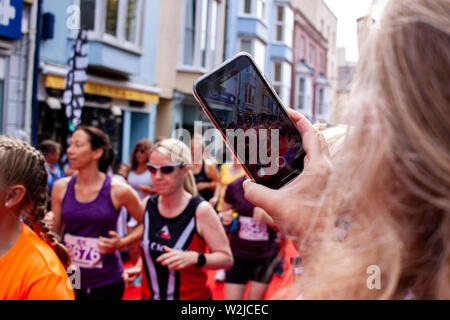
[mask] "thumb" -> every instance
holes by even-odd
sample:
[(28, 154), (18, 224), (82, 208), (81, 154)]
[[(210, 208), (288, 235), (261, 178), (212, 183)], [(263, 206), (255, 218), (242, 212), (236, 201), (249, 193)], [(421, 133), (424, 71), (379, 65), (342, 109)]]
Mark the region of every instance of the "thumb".
[(114, 238), (118, 238), (120, 236), (114, 231), (109, 231), (109, 235)]
[(274, 198), (275, 195), (274, 190), (268, 188), (262, 185), (257, 184), (253, 182), (249, 179), (244, 181), (243, 186), (245, 194), (245, 198), (256, 206), (261, 208), (270, 214), (272, 212), (273, 212), (278, 202)]

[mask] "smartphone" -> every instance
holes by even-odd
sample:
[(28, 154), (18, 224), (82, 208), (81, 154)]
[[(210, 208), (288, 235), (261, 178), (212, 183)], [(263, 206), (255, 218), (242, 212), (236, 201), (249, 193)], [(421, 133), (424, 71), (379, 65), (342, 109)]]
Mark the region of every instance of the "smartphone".
[(303, 148), (301, 135), (286, 110), (277, 94), (259, 69), (251, 56), (247, 53), (242, 52), (229, 59), (217, 68), (198, 79), (194, 85), (193, 92), (195, 97), (214, 126), (220, 133), (228, 147), (241, 164), (249, 177), (255, 182), (273, 189), (278, 189), (293, 180), (303, 171), (305, 152)]

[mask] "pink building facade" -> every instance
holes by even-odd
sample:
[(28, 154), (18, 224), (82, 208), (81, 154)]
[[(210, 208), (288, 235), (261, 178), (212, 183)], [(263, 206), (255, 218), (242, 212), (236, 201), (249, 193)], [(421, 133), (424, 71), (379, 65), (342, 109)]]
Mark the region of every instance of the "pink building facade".
[(321, 34), (298, 9), (294, 9), (294, 16), (293, 49), (293, 63), (291, 99), (291, 104), (294, 109), (304, 114), (312, 120), (324, 121), (328, 118), (329, 110), (330, 85), (326, 75), (327, 57), (327, 41)]

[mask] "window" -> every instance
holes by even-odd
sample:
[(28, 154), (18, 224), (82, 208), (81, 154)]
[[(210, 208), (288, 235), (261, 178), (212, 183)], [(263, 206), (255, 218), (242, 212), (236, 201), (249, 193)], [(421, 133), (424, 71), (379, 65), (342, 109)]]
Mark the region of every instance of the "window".
[(297, 99), (297, 108), (300, 110), (304, 110), (305, 106), (305, 78), (301, 78), (303, 77), (299, 78), (298, 96)]
[(137, 23), (138, 11), (137, 0), (128, 0), (127, 7), (126, 31), (126, 39), (131, 42), (135, 44), (137, 37)]
[(266, 112), (267, 112), (269, 105), (269, 94), (265, 91), (263, 94), (263, 107)]
[(203, 68), (208, 69), (216, 65), (218, 61), (218, 53), (217, 48), (219, 39), (217, 31), (218, 23), (220, 16), (220, 5), (218, 0), (185, 0), (185, 5), (183, 29), (183, 43), (181, 55), (181, 64), (185, 67)]
[(266, 12), (266, 4), (267, 0), (241, 0), (242, 5), (241, 10), (242, 14), (252, 16), (262, 20), (265, 20)]
[(245, 37), (238, 40), (238, 48), (237, 46), (238, 51), (241, 51), (246, 52), (253, 56), (254, 59), (257, 65), (261, 70), (263, 73), (265, 68), (266, 49), (266, 45), (260, 41), (256, 38), (249, 38)]
[(257, 17), (262, 20), (265, 20), (266, 10), (266, 0), (257, 0)]
[(281, 86), (277, 85), (272, 86), (274, 87), (274, 89), (279, 97), (280, 95), (281, 97)]
[(326, 55), (325, 53), (322, 53), (322, 73), (325, 75), (327, 75), (327, 70)]
[(312, 118), (312, 113), (313, 105), (312, 101), (313, 79), (310, 75), (305, 75), (299, 74), (301, 75), (296, 76), (296, 80), (294, 94), (294, 99), (293, 103), (296, 109), (306, 115)]
[(192, 65), (194, 62), (194, 57), (195, 35), (196, 9), (196, 0), (188, 0), (187, 3), (185, 13), (185, 26), (184, 31), (185, 29), (184, 40), (184, 58), (183, 63), (187, 65)]
[(210, 2), (206, 0), (201, 0), (202, 2), (201, 23), (201, 37), (200, 41), (201, 61), (201, 66), (204, 67), (206, 66), (207, 52), (207, 44), (208, 32), (207, 27), (208, 29), (207, 21)]
[(304, 36), (301, 36), (300, 43), (300, 59), (305, 59), (305, 40)]
[(319, 89), (318, 106), (318, 113), (321, 115), (323, 115), (325, 110), (324, 102), (324, 89), (322, 88)]
[(95, 28), (95, 16), (96, 0), (81, 0), (80, 4), (81, 18), (81, 27), (86, 29), (89, 30), (94, 30)]
[(255, 96), (256, 90), (255, 86), (252, 85), (247, 83), (246, 85), (245, 83), (244, 102), (245, 104), (254, 105), (255, 103)]
[(277, 11), (276, 18), (276, 33), (275, 40), (281, 42), (284, 40), (283, 32), (284, 30), (284, 7), (282, 6), (277, 6), (277, 8), (276, 13)]
[(246, 14), (251, 14), (252, 12), (252, 0), (244, 0), (244, 8), (243, 12)]
[(282, 40), (283, 42), (283, 26), (281, 25), (277, 25), (276, 30), (276, 40), (281, 42)]
[(273, 86), (278, 95), (283, 102), (283, 75), (284, 77), (283, 70), (283, 63), (281, 62), (275, 61), (274, 60), (272, 69), (273, 71), (272, 76), (272, 80)]
[(118, 9), (118, 0), (107, 0), (106, 5), (106, 11), (105, 16), (106, 14), (105, 23), (105, 32), (108, 34), (115, 36), (117, 35)]
[(320, 61), (319, 59), (320, 67), (320, 73), (321, 73), (325, 75), (325, 63), (324, 56), (323, 52), (320, 52)]
[(282, 5), (275, 5), (274, 20), (273, 24), (270, 28), (274, 30), (271, 36), (273, 42), (277, 43), (281, 43), (288, 46), (288, 47), (292, 48), (293, 44), (293, 36), (294, 16), (294, 12), (292, 8), (286, 4)]
[(241, 40), (241, 51), (246, 52), (252, 55), (253, 57), (253, 50), (252, 41), (250, 40)]
[(325, 20), (321, 19), (321, 30), (320, 31), (323, 36), (324, 33), (324, 21)]
[(81, 12), (81, 26), (90, 31), (87, 38), (92, 39), (101, 40), (113, 45), (135, 50), (140, 48), (141, 36), (140, 30), (143, 19), (143, 11), (144, 0), (78, 0)]
[(275, 68), (274, 77), (274, 81), (279, 82), (283, 81), (282, 80), (281, 73), (282, 72), (281, 69), (281, 63), (274, 63), (274, 70)]
[(218, 24), (217, 23), (218, 19), (217, 14), (218, 16), (218, 5), (217, 1), (212, 1), (211, 15), (211, 21), (210, 36), (209, 38), (210, 42), (209, 46), (212, 58), (217, 56), (217, 28)]
[(315, 49), (313, 45), (311, 43), (309, 52), (310, 54), (310, 66), (315, 69)]

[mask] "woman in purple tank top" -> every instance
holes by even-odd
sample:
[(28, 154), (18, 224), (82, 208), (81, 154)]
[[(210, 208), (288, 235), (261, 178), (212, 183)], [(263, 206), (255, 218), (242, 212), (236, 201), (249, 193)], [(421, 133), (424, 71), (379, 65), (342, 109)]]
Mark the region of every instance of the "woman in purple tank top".
[(112, 160), (113, 153), (108, 136), (98, 129), (93, 127), (80, 126), (73, 134), (67, 152), (70, 166), (78, 171), (78, 175), (58, 180), (55, 184), (52, 191), (52, 212), (47, 220), (52, 222), (51, 228), (59, 235), (64, 231), (64, 241), (70, 252), (73, 263), (80, 268), (81, 279), (80, 288), (76, 288), (76, 299), (81, 300), (121, 300), (124, 290), (124, 282), (122, 278), (123, 266), (118, 250), (123, 248), (140, 239), (141, 229), (137, 228), (135, 232), (131, 233), (126, 238), (119, 238), (116, 228), (120, 207), (125, 206), (128, 212), (140, 223), (142, 222), (144, 209), (136, 192), (129, 185), (112, 178), (105, 173)]

